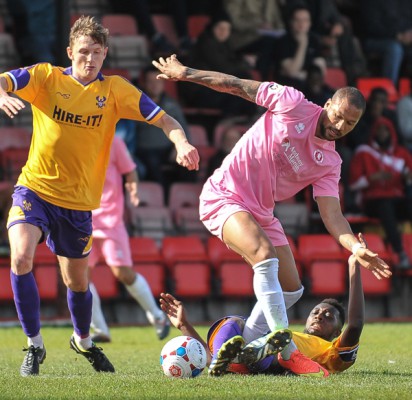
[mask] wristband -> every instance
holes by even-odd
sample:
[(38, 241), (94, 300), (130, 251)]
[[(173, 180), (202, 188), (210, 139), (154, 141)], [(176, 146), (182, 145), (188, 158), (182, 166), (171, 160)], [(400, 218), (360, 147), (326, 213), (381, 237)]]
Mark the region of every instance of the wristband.
[(355, 255), (359, 248), (363, 247), (361, 243), (357, 242), (359, 243), (356, 243), (353, 245), (351, 250), (353, 255)]

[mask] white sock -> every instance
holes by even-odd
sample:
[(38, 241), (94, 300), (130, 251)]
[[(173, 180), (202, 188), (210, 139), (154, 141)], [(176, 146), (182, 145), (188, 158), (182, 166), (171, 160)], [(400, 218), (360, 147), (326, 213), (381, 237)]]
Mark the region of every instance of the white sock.
[(163, 313), (156, 303), (156, 302), (152, 293), (149, 285), (146, 279), (140, 274), (136, 274), (136, 278), (133, 284), (129, 285), (124, 285), (130, 294), (140, 305), (146, 312), (146, 315), (149, 315), (155, 318), (155, 319), (163, 317)]
[(278, 258), (272, 258), (260, 262), (253, 266), (254, 273), (253, 282), (254, 291), (258, 301), (262, 309), (270, 330), (273, 331), (289, 327), (288, 326), (288, 320), (282, 289), (278, 277)]
[(110, 337), (109, 329), (102, 311), (100, 299), (98, 293), (94, 284), (90, 282), (89, 287), (92, 294), (92, 315), (91, 328), (97, 333), (102, 333)]
[(265, 335), (269, 331), (269, 327), (264, 314), (261, 305), (257, 301), (249, 317), (247, 318), (242, 335), (246, 343), (249, 343), (254, 340)]
[(43, 348), (44, 347), (43, 338), (42, 340), (42, 336), (40, 333), (34, 337), (28, 337), (27, 340), (28, 346), (34, 345), (32, 346), (37, 347)]
[(78, 347), (82, 350), (86, 350), (92, 347), (93, 343), (90, 334), (88, 337), (84, 338), (79, 337), (74, 331), (73, 335), (76, 343)]

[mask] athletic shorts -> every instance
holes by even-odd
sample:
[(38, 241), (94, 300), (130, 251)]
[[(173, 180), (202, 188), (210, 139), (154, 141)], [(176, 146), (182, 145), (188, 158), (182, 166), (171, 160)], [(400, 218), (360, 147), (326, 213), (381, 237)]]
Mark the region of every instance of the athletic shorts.
[(7, 228), (19, 223), (27, 223), (39, 227), (43, 233), (42, 241), (46, 238), (47, 245), (54, 254), (69, 258), (83, 258), (89, 255), (92, 245), (92, 215), (91, 211), (79, 211), (63, 208), (52, 204), (42, 199), (33, 191), (23, 186), (16, 186), (12, 196), (13, 200), (12, 206), (9, 212), (7, 224)]
[[(223, 226), (229, 217), (234, 214), (241, 211), (247, 212), (252, 215), (271, 241), (274, 246), (283, 246), (289, 244), (282, 226), (279, 220), (272, 215), (258, 215), (249, 209), (246, 204), (244, 204), (240, 201), (235, 202), (230, 198), (226, 198), (223, 196), (212, 200), (206, 193), (205, 196), (200, 195), (200, 202), (199, 211), (201, 220), (207, 229), (214, 235), (223, 240)], [(206, 187), (202, 190), (207, 191)]]
[(95, 266), (102, 259), (108, 266), (119, 267), (123, 266), (132, 267), (133, 264), (132, 259), (128, 233), (123, 223), (110, 230), (93, 230), (93, 247), (89, 257), (89, 266)]
[[(233, 373), (246, 375), (251, 374), (255, 374), (262, 373), (268, 369), (271, 365), (275, 356), (268, 356), (253, 365), (240, 364), (238, 363), (230, 363), (227, 371)], [(246, 321), (244, 317), (236, 315), (234, 316), (227, 316), (215, 321), (209, 330), (207, 336), (207, 344), (210, 352), (213, 354), (215, 353), (215, 349), (213, 349), (213, 342), (220, 329), (225, 325), (229, 318), (233, 318), (234, 317), (242, 319)]]

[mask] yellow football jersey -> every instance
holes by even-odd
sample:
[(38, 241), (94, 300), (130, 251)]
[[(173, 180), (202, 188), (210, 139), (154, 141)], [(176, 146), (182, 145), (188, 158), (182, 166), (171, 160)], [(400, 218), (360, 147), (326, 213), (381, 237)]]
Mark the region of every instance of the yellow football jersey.
[(300, 352), (304, 354), (313, 360), (319, 363), (331, 373), (341, 372), (353, 365), (356, 360), (359, 344), (351, 347), (340, 347), (341, 336), (330, 342), (319, 337), (312, 335), (293, 331), (293, 340)]
[(29, 67), (18, 69), (1, 74), (8, 82), (8, 92), (13, 92), (32, 105), (33, 119), (33, 135), (28, 159), (16, 184), (26, 186), (35, 192), (43, 199), (55, 205), (70, 209), (88, 211), (99, 207), (112, 140), (114, 136), (116, 124), (119, 119), (130, 119), (154, 123), (164, 115), (164, 111), (147, 96), (128, 81), (119, 76), (105, 76), (99, 73), (97, 79), (85, 86), (72, 76), (72, 69), (52, 66), (46, 62)]

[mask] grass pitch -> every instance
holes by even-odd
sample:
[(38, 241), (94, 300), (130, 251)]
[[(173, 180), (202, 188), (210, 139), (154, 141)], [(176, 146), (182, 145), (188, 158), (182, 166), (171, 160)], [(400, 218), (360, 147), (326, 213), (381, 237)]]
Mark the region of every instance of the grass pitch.
[[(221, 399), (225, 400), (250, 399), (375, 399), (412, 399), (412, 323), (384, 323), (365, 325), (357, 361), (354, 366), (345, 372), (323, 380), (296, 377), (227, 375), (219, 378), (210, 378), (205, 371), (196, 379), (172, 379), (164, 377), (159, 364), (160, 351), (167, 339), (162, 341), (157, 340), (152, 327), (111, 328), (113, 343), (102, 345), (105, 352), (116, 368), (116, 374), (96, 373), (85, 359), (69, 349), (69, 340), (72, 329), (68, 327), (47, 327), (42, 329), (48, 355), (40, 370), (40, 376), (20, 378), (19, 369), (25, 354), (21, 350), (25, 343), (25, 338), (20, 328), (0, 328), (0, 399), (179, 399)], [(199, 327), (200, 333), (205, 337), (208, 327)], [(180, 335), (177, 330), (173, 329), (169, 338)], [(303, 326), (291, 326), (295, 330), (302, 330)]]

